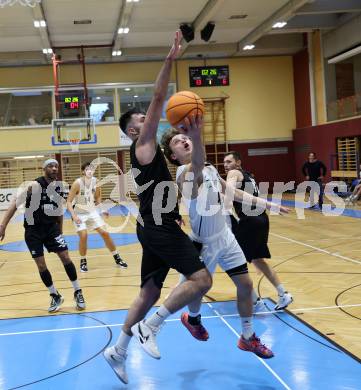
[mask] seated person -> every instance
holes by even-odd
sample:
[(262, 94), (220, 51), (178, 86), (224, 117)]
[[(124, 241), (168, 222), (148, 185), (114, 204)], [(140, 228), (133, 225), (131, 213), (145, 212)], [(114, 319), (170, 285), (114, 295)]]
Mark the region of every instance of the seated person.
[(28, 125), (33, 126), (37, 124), (35, 117), (35, 115), (34, 114), (30, 114), (29, 119), (28, 117), (27, 123)]
[(9, 121), (8, 125), (11, 126), (19, 126), (19, 123), (15, 115), (12, 115)]
[(52, 115), (48, 112), (46, 112), (42, 115), (41, 124), (51, 124), (52, 119)]
[(357, 202), (361, 195), (361, 179), (359, 179), (356, 184), (351, 195), (347, 198), (346, 199), (346, 203), (351, 204), (353, 204)]

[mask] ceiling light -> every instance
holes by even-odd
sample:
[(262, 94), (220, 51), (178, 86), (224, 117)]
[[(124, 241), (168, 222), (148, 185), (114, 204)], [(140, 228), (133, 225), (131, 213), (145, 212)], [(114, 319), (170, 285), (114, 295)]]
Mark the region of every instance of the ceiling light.
[(127, 27), (123, 28), (119, 28), (118, 30), (118, 34), (125, 34), (129, 33), (129, 28)]
[(98, 96), (97, 98), (96, 96), (96, 100), (100, 100), (102, 98)]
[(247, 45), (246, 44), (243, 48), (243, 50), (251, 50), (255, 48), (255, 45), (251, 44)]
[(130, 88), (124, 88), (125, 91), (130, 91), (132, 89)]
[(126, 0), (127, 3), (135, 2), (139, 2), (139, 0)]
[(122, 52), (121, 50), (116, 50), (118, 51), (113, 50), (115, 51), (112, 51), (112, 56), (121, 56)]
[(282, 28), (287, 25), (287, 22), (283, 21), (282, 22), (278, 22), (273, 25), (272, 28)]
[(42, 50), (43, 54), (52, 54), (53, 52), (54, 51), (50, 48), (45, 48), (43, 49)]
[(138, 98), (138, 95), (134, 95), (134, 98)]
[(44, 20), (34, 20), (34, 27), (38, 28), (42, 27), (46, 27), (46, 21)]
[(29, 159), (40, 158), (44, 158), (44, 155), (37, 155), (33, 156), (17, 156), (13, 158), (15, 159)]

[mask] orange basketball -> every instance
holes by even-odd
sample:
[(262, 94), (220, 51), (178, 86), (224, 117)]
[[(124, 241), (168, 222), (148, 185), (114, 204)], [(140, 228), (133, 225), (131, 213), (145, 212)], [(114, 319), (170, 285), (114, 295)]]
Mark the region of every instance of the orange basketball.
[(175, 127), (183, 122), (183, 120), (187, 117), (190, 119), (192, 115), (203, 115), (205, 110), (204, 103), (200, 97), (194, 93), (189, 91), (180, 91), (171, 96), (168, 102), (166, 109), (166, 115), (167, 119), (172, 126)]

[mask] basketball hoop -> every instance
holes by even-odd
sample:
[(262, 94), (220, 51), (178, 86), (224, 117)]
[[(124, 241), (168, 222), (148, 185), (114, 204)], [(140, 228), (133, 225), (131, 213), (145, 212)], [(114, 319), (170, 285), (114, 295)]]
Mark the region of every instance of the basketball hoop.
[(79, 139), (70, 139), (68, 140), (70, 147), (71, 145), (71, 152), (79, 152), (79, 145), (81, 140)]
[(36, 5), (41, 3), (41, 0), (0, 0), (0, 8), (2, 8), (6, 6), (12, 6), (16, 4), (17, 3), (23, 6), (35, 7)]

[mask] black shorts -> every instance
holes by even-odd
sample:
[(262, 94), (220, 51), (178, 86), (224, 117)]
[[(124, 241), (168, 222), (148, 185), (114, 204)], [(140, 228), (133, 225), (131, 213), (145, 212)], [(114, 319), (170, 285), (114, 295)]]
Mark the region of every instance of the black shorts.
[(33, 259), (44, 255), (44, 245), (48, 252), (60, 252), (68, 249), (67, 245), (62, 234), (61, 234), (59, 225), (56, 223), (52, 224), (46, 224), (39, 226), (29, 226), (25, 228), (25, 241)]
[(163, 221), (161, 226), (145, 222), (143, 226), (137, 223), (137, 235), (143, 249), (141, 272), (141, 287), (152, 277), (157, 287), (162, 288), (165, 279), (171, 267), (186, 276), (205, 268), (204, 262), (202, 262), (196, 249), (192, 242), (175, 221)]
[(266, 258), (272, 258), (267, 243), (268, 243), (269, 227), (269, 219), (267, 213), (263, 213), (258, 216), (247, 216), (242, 218), (237, 222), (232, 216), (232, 230), (240, 246), (243, 251), (248, 262), (252, 262), (253, 259)]

